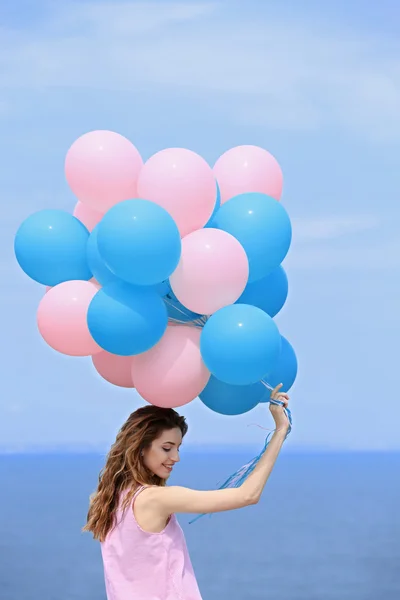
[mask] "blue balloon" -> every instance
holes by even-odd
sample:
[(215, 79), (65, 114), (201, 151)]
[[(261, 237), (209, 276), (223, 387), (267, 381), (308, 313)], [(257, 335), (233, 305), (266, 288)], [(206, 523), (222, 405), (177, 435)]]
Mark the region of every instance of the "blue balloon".
[(180, 302), (175, 295), (172, 290), (165, 296), (165, 302), (168, 314), (168, 316), (171, 320), (178, 321), (185, 323), (198, 319), (201, 315), (197, 313), (193, 312), (180, 303)]
[(93, 277), (87, 262), (86, 249), (89, 233), (85, 226), (75, 217), (65, 211), (47, 209), (35, 213), (27, 218), (21, 225), (16, 234), (14, 242), (14, 249), (17, 261), (24, 272), (32, 279), (44, 285), (51, 286), (70, 280), (88, 280)]
[(160, 296), (164, 297), (168, 295), (171, 291), (171, 287), (168, 279), (160, 283), (153, 286), (152, 287)]
[(268, 389), (260, 382), (249, 385), (232, 385), (223, 382), (211, 375), (208, 384), (198, 396), (206, 406), (215, 412), (225, 415), (236, 415), (243, 414), (251, 410), (263, 400), (263, 398), (268, 397)]
[(216, 378), (226, 383), (237, 385), (247, 385), (259, 382), (272, 368), (279, 355), (281, 347), (281, 338), (278, 328), (270, 316), (259, 308), (243, 304), (235, 304), (224, 307), (212, 315), (205, 324), (201, 335), (200, 346), (202, 357), (207, 367)]
[(98, 248), (101, 256), (110, 270), (119, 278), (129, 283), (147, 286), (157, 284), (166, 280), (176, 268), (180, 259), (181, 247), (181, 240), (178, 228), (174, 220), (166, 210), (153, 202), (140, 199), (133, 199), (120, 202), (111, 208), (104, 216), (98, 225)]
[(281, 265), (268, 275), (261, 279), (247, 284), (245, 290), (237, 301), (240, 304), (248, 304), (256, 306), (264, 311), (272, 317), (276, 316), (285, 303), (288, 295), (288, 280), (285, 271)]
[[(281, 335), (281, 351), (273, 368), (264, 378), (271, 386), (275, 387), (281, 383), (283, 384), (282, 391), (287, 392), (292, 387), (297, 375), (298, 365), (296, 356), (293, 348), (286, 338)], [(268, 398), (261, 401), (267, 401), (269, 397)]]
[(234, 197), (223, 204), (217, 212), (214, 218), (214, 227), (225, 231), (237, 238), (246, 252), (249, 262), (249, 281), (255, 281), (264, 277), (282, 263), (290, 247), (292, 232), (290, 218), (280, 202), (262, 193), (245, 193)]
[(167, 313), (163, 299), (153, 290), (137, 286), (133, 286), (124, 282), (107, 284), (95, 295), (89, 306), (87, 318), (88, 326), (91, 335), (101, 348), (111, 353), (124, 356), (136, 355), (146, 351), (153, 347), (162, 338), (167, 326)]
[(87, 245), (87, 261), (94, 278), (103, 286), (107, 285), (107, 284), (120, 281), (109, 269), (100, 255), (98, 248), (98, 225), (96, 225), (90, 235)]
[(218, 183), (216, 183), (217, 192), (216, 195), (216, 200), (213, 212), (210, 218), (204, 227), (207, 228), (213, 228), (214, 226), (213, 224), (214, 218), (219, 209), (221, 205), (221, 200), (220, 189)]
[[(122, 281), (111, 272), (100, 255), (98, 248), (97, 238), (98, 234), (98, 225), (96, 225), (90, 235), (87, 245), (87, 261), (94, 278), (103, 286), (108, 285), (106, 284), (120, 282)], [(145, 288), (155, 291), (159, 295), (163, 297), (170, 292), (171, 288), (168, 279), (162, 282), (151, 286), (142, 286)]]

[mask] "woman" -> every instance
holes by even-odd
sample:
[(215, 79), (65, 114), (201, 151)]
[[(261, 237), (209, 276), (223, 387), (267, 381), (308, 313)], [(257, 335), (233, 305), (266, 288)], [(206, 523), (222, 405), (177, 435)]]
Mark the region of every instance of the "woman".
[[(132, 413), (122, 427), (109, 453), (106, 464), (100, 475), (98, 489), (91, 498), (86, 527), (82, 530), (92, 532), (95, 539), (100, 541), (104, 566), (107, 600), (202, 600), (187, 549), (183, 532), (176, 519), (175, 513), (211, 513), (236, 509), (254, 504), (258, 502), (287, 434), (289, 422), (282, 406), (269, 405), (276, 425), (276, 429), (266, 450), (256, 467), (240, 487), (208, 491), (199, 491), (178, 486), (166, 486), (166, 482), (179, 458), (179, 450), (188, 428), (184, 418), (171, 409), (164, 409), (149, 405), (141, 408)], [(280, 384), (271, 393), (271, 398), (282, 402), (286, 408), (289, 398), (287, 394), (279, 392)]]

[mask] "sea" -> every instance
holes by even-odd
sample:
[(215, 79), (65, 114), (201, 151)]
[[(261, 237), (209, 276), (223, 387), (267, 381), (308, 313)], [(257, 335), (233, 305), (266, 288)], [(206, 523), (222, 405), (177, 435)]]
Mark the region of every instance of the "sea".
[[(378, 453), (326, 453), (282, 452), (267, 483), (261, 501), (255, 506), (205, 517), (189, 525), (193, 515), (182, 514), (177, 517), (184, 530), (203, 600), (377, 600), (400, 600), (400, 454)], [(0, 456), (0, 600), (106, 600), (99, 543), (81, 529), (85, 522), (89, 496), (96, 486), (99, 472), (104, 463), (105, 454), (8, 454)], [(202, 489), (213, 489), (236, 469), (255, 455), (244, 449), (220, 449), (214, 452), (199, 450), (182, 452), (181, 461), (168, 483)]]

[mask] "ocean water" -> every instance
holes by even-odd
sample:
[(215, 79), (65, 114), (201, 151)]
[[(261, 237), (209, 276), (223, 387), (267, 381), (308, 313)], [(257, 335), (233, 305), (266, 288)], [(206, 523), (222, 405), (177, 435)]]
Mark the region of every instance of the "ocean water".
[[(257, 506), (203, 518), (190, 526), (191, 515), (177, 515), (186, 535), (189, 549), (204, 600), (283, 600), (400, 600), (400, 454), (296, 454), (283, 452), (279, 458), (260, 502)], [(85, 521), (89, 495), (96, 485), (98, 474), (104, 459), (101, 455), (5, 455), (0, 457), (0, 600), (106, 600), (99, 544), (80, 531)], [(188, 451), (182, 453), (182, 460), (169, 483), (204, 489), (211, 488), (253, 456), (250, 452), (231, 454), (194, 454)]]

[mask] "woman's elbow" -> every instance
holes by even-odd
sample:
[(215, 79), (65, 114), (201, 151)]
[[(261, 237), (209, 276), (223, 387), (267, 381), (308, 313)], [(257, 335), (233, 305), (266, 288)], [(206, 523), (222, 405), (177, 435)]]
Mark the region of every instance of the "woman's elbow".
[(252, 496), (249, 500), (249, 505), (254, 505), (258, 504), (258, 503), (260, 499), (260, 497), (258, 496)]
[(242, 497), (242, 505), (243, 507), (250, 506), (257, 504), (259, 501), (259, 496), (252, 494), (244, 494)]

